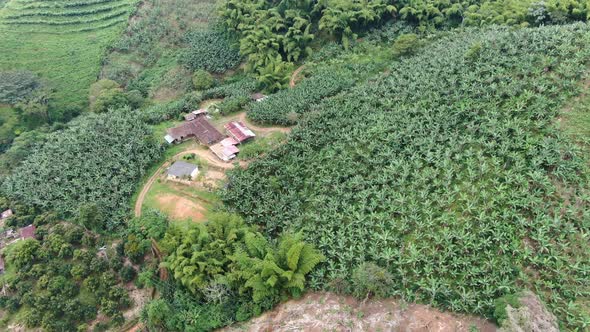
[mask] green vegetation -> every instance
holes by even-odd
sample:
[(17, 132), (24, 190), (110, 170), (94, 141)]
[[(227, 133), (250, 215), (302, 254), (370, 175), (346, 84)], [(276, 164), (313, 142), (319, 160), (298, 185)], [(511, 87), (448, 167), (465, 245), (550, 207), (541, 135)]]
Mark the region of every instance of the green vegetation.
[(197, 70), (193, 75), (192, 80), (193, 86), (196, 90), (200, 91), (201, 90), (205, 90), (213, 87), (214, 83), (215, 83), (213, 77), (207, 71), (203, 70)]
[(93, 247), (102, 240), (98, 235), (84, 230), (80, 227), (69, 223), (57, 223), (53, 220), (46, 220), (47, 225), (39, 226), (36, 232), (37, 239), (28, 239), (7, 247), (4, 252), (9, 269), (1, 278), (10, 296), (0, 296), (0, 306), (9, 313), (16, 316), (27, 328), (41, 327), (46, 331), (76, 331), (78, 326), (95, 318), (98, 313), (104, 314), (114, 324), (121, 324), (124, 320), (121, 310), (130, 305), (130, 300), (116, 272), (123, 266), (124, 257), (117, 250), (107, 250), (107, 256), (97, 255), (97, 250)]
[[(208, 54), (206, 60), (209, 66), (223, 60), (217, 60), (218, 53), (212, 52), (214, 45), (208, 45), (204, 48), (195, 49), (191, 37), (202, 35), (222, 38), (214, 29), (210, 21), (214, 18), (215, 6), (215, 1), (211, 0), (188, 1), (184, 0), (146, 0), (138, 9), (133, 21), (121, 39), (116, 43), (105, 61), (105, 66), (102, 74), (104, 78), (112, 79), (128, 89), (140, 91), (144, 96), (148, 96), (160, 101), (169, 101), (177, 98), (191, 89), (191, 71), (197, 68), (214, 69), (207, 66), (199, 64), (199, 57)], [(215, 71), (221, 71), (219, 65), (215, 65)]]
[(52, 96), (51, 108), (56, 119), (60, 117), (60, 113), (71, 107), (81, 108), (87, 105), (88, 88), (98, 75), (103, 54), (108, 46), (118, 37), (121, 30), (135, 6), (136, 0), (107, 0), (103, 1), (83, 0), (73, 2), (55, 1), (11, 0), (0, 12), (0, 39), (3, 43), (0, 53), (0, 70), (26, 69), (40, 75), (55, 92)]
[(346, 46), (351, 38), (356, 38), (354, 32), (382, 21), (387, 15), (392, 13), (396, 9), (387, 0), (365, 1), (353, 1), (345, 0), (272, 2), (251, 0), (223, 0), (220, 10), (220, 15), (223, 22), (239, 39), (240, 53), (247, 58), (246, 71), (256, 73), (260, 82), (272, 90), (285, 87), (292, 67), (289, 63), (299, 60), (312, 53), (311, 43), (319, 32), (323, 32), (331, 36), (342, 40)]
[(17, 127), (19, 123), (19, 119), (17, 113), (12, 107), (0, 105), (0, 152), (4, 151), (9, 147), (13, 140), (17, 131)]
[[(224, 213), (211, 216), (210, 220), (204, 224), (189, 225), (188, 229), (177, 226), (170, 228), (161, 242), (162, 250), (168, 254), (163, 265), (171, 271), (176, 281), (188, 289), (192, 295), (189, 299), (180, 291), (163, 287), (164, 301), (155, 301), (149, 304), (144, 311), (143, 318), (149, 327), (183, 331), (190, 330), (208, 330), (225, 325), (236, 320), (244, 320), (270, 308), (279, 301), (289, 296), (300, 295), (304, 289), (306, 276), (324, 257), (312, 246), (303, 242), (300, 234), (284, 234), (275, 246), (253, 228), (245, 225), (241, 218), (230, 214)], [(188, 312), (193, 313), (191, 320), (181, 318)], [(165, 311), (169, 315), (160, 315)]]
[(6, 71), (4, 72), (0, 72), (0, 103), (13, 105), (26, 100), (41, 86), (39, 79), (32, 73), (28, 71)]
[(232, 47), (228, 38), (224, 33), (213, 30), (208, 30), (204, 31), (194, 31), (190, 32), (185, 36), (185, 40), (189, 47), (182, 56), (182, 61), (190, 68), (194, 70), (199, 69), (205, 70), (212, 73), (223, 73), (229, 69), (236, 67), (239, 64), (240, 58), (238, 51)]
[(559, 132), (554, 120), (565, 100), (576, 93), (590, 53), (584, 46), (590, 38), (590, 31), (586, 25), (513, 30), (497, 28), (452, 33), (420, 49), (415, 56), (401, 58), (390, 63), (388, 72), (317, 105), (288, 142), (263, 158), (250, 164), (247, 170), (235, 170), (223, 195), (225, 203), (246, 216), (248, 222), (262, 224), (267, 235), (273, 237), (289, 227), (304, 231), (307, 240), (316, 245), (326, 256), (326, 262), (312, 273), (311, 284), (316, 288), (330, 289), (331, 280), (350, 280), (352, 270), (366, 261), (372, 261), (391, 272), (395, 284), (386, 293), (412, 301), (426, 302), (438, 307), (493, 317), (494, 299), (526, 287), (532, 288), (547, 302), (566, 328), (582, 328), (588, 320), (588, 308), (583, 304), (590, 296), (587, 272), (590, 253), (587, 243), (589, 200), (587, 160), (576, 146)]
[(575, 100), (567, 107), (566, 107), (562, 113), (561, 126), (567, 134), (571, 136), (574, 141), (575, 141), (587, 150), (590, 149), (590, 98), (585, 94), (580, 98)]
[[(129, 198), (136, 189), (136, 184), (152, 161), (157, 160), (161, 152), (159, 144), (155, 142), (149, 129), (142, 121), (139, 114), (128, 109), (99, 114), (88, 114), (72, 122), (68, 128), (48, 135), (45, 143), (37, 148), (12, 174), (4, 183), (4, 189), (11, 197), (44, 209), (52, 209), (69, 216), (75, 215), (80, 205), (86, 203), (96, 204), (105, 216), (124, 216), (127, 212)], [(109, 220), (101, 227), (111, 229), (118, 225), (121, 220), (104, 218)]]
[(241, 145), (240, 148), (240, 152), (238, 156), (241, 159), (251, 159), (259, 157), (274, 150), (277, 147), (285, 142), (287, 138), (286, 134), (279, 132), (274, 132), (264, 137), (259, 137), (254, 140)]
[(372, 72), (371, 65), (348, 65), (343, 67), (339, 65), (333, 66), (326, 66), (312, 73), (310, 78), (305, 80), (292, 89), (283, 90), (271, 95), (263, 102), (253, 103), (249, 105), (248, 117), (258, 123), (264, 124), (293, 125), (297, 123), (301, 115), (309, 111), (318, 103), (324, 99), (336, 95), (342, 91), (352, 87)]
[[(36, 224), (36, 238), (19, 242), (4, 249), (6, 295), (0, 296), (0, 307), (9, 315), (0, 324), (17, 322), (50, 331), (101, 330), (121, 324), (131, 302), (124, 288), (153, 287), (158, 296), (141, 310), (141, 320), (149, 330), (192, 331), (211, 330), (254, 317), (284, 300), (301, 295), (307, 288), (345, 293), (364, 299), (394, 296), (446, 310), (476, 314), (501, 322), (506, 316), (506, 305), (518, 306), (517, 296), (527, 289), (538, 294), (558, 318), (563, 330), (585, 330), (590, 325), (590, 213), (590, 120), (585, 80), (590, 62), (590, 28), (586, 23), (558, 26), (590, 18), (590, 6), (583, 0), (331, 0), (309, 1), (213, 0), (0, 0), (0, 190), (0, 211), (10, 207), (16, 214), (3, 222), (3, 230)], [(227, 115), (247, 110), (248, 119), (263, 125), (297, 125), (290, 134), (273, 133), (240, 145), (240, 166), (228, 173), (227, 182), (218, 192), (157, 179), (147, 194), (142, 217), (131, 218), (129, 205), (138, 186), (167, 159), (197, 145), (189, 142), (163, 149), (162, 138), (167, 128), (183, 120), (182, 115), (208, 101), (215, 126)], [(187, 152), (183, 159), (197, 162), (205, 174), (210, 166)], [(252, 102), (254, 91), (270, 94), (263, 102)], [(292, 87), (288, 88), (295, 68), (304, 64)], [(175, 209), (180, 201), (191, 211)], [(92, 321), (105, 314), (108, 323)]]

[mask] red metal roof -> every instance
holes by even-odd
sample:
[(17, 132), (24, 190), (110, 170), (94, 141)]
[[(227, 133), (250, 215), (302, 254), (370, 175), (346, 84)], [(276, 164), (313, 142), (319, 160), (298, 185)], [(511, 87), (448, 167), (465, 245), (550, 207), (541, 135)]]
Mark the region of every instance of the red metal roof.
[(19, 231), (21, 239), (34, 238), (35, 232), (36, 229), (34, 225), (30, 225), (19, 229)]
[(235, 146), (231, 145), (233, 146), (228, 146), (224, 148), (224, 153), (225, 151), (226, 155), (236, 154), (239, 153), (239, 149)]
[(168, 134), (175, 140), (181, 141), (188, 138), (192, 137), (196, 137), (201, 143), (205, 145), (209, 145), (217, 142), (223, 139), (223, 135), (218, 131), (209, 123), (205, 117), (198, 117), (190, 121), (186, 122), (181, 125), (177, 127), (168, 129)]
[(240, 143), (245, 141), (251, 138), (255, 137), (255, 135), (251, 130), (246, 127), (244, 123), (235, 121), (229, 123), (224, 126), (228, 131), (231, 136)]
[(240, 142), (238, 142), (234, 139), (230, 137), (228, 137), (221, 141), (221, 144), (225, 147), (233, 146), (238, 144)]

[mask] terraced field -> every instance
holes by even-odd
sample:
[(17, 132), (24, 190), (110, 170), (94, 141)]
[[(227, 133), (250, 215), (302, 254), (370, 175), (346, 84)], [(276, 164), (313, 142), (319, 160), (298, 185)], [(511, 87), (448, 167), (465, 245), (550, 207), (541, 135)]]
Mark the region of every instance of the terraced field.
[(37, 73), (46, 80), (55, 93), (53, 97), (53, 106), (58, 109), (71, 106), (84, 107), (87, 102), (88, 87), (98, 76), (102, 59), (108, 45), (114, 42), (125, 27), (129, 17), (136, 8), (137, 0), (8, 0), (3, 8), (0, 4), (0, 39), (3, 45), (0, 49), (0, 70), (17, 69), (27, 69)]

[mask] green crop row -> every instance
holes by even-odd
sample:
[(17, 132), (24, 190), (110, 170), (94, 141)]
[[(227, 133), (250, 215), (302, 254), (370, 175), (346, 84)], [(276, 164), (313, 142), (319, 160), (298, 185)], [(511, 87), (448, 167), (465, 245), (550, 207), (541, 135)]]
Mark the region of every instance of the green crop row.
[(11, 20), (5, 21), (4, 24), (11, 25), (48, 25), (55, 26), (64, 25), (85, 24), (103, 21), (119, 17), (124, 15), (129, 14), (130, 10), (127, 8), (120, 10), (114, 11), (108, 14), (99, 16), (93, 16), (89, 18), (82, 17), (80, 18), (68, 20), (55, 20), (33, 19)]
[(126, 2), (119, 2), (107, 6), (103, 6), (89, 9), (85, 7), (85, 8), (79, 10), (59, 11), (22, 11), (6, 15), (2, 18), (9, 20), (13, 20), (25, 17), (63, 17), (80, 16), (84, 16), (98, 14), (108, 12), (123, 7), (127, 7), (130, 5)]

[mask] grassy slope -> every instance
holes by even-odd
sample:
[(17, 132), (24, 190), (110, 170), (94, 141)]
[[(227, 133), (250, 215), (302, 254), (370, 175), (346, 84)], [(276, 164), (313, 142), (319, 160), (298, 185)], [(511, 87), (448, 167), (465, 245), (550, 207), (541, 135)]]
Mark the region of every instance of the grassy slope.
[[(84, 19), (99, 21), (86, 23), (53, 25), (45, 24), (18, 24), (28, 20), (39, 19), (34, 17), (8, 19), (9, 15), (17, 15), (21, 12), (31, 12), (31, 9), (24, 9), (20, 7), (24, 1), (13, 0), (4, 9), (0, 10), (0, 39), (2, 43), (0, 50), (0, 70), (23, 69), (31, 70), (44, 78), (55, 91), (53, 98), (56, 107), (76, 106), (85, 107), (87, 103), (88, 93), (88, 88), (98, 77), (102, 58), (108, 46), (118, 38), (125, 25), (127, 16), (133, 10), (134, 0), (115, 0), (117, 8), (112, 11), (126, 10), (126, 14), (113, 19), (103, 19), (105, 14), (84, 15)], [(43, 20), (54, 22), (61, 22), (65, 19), (77, 20), (79, 16), (65, 17), (46, 17), (41, 16)], [(70, 9), (39, 9), (38, 14), (47, 11), (60, 14), (66, 11), (81, 10), (78, 8)], [(44, 0), (44, 4), (51, 3)], [(75, 31), (85, 29), (89, 31)]]
[(112, 79), (124, 85), (131, 83), (130, 88), (136, 89), (140, 85), (154, 99), (164, 101), (182, 94), (190, 84), (190, 74), (182, 70), (182, 66), (178, 62), (178, 57), (185, 47), (182, 39), (186, 31), (190, 30), (207, 29), (211, 18), (214, 14), (215, 0), (146, 0), (139, 8), (132, 24), (128, 26), (123, 37), (115, 46), (112, 52), (108, 54), (101, 75), (105, 78)]
[[(12, 139), (15, 130), (18, 123), (18, 117), (15, 110), (8, 106), (0, 104), (0, 138)], [(2, 144), (6, 144), (9, 142), (4, 142), (0, 139), (0, 147)]]

